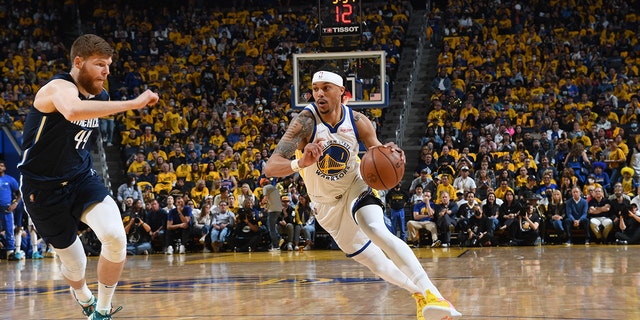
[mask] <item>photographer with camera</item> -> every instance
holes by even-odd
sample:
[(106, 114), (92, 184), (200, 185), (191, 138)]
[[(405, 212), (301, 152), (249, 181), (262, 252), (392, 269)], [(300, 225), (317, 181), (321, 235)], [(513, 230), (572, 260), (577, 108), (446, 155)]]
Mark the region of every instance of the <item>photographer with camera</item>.
[[(255, 213), (249, 208), (244, 207), (239, 209), (237, 218), (234, 229), (234, 251), (238, 252), (261, 251), (266, 251), (266, 243), (268, 243), (268, 229), (264, 226), (259, 226)], [(262, 241), (263, 237), (266, 241)]]
[(539, 229), (541, 218), (534, 205), (530, 203), (524, 205), (515, 219), (514, 223), (511, 224), (510, 229), (511, 238), (510, 245), (534, 245), (539, 236)]
[(142, 200), (136, 199), (131, 209), (123, 214), (123, 218), (122, 219), (127, 237), (127, 254), (130, 255), (149, 254), (151, 250), (150, 236), (151, 228), (146, 221), (146, 213), (142, 206)]
[(640, 243), (640, 217), (638, 214), (638, 208), (636, 204), (631, 204), (626, 212), (620, 214), (618, 221), (619, 221), (619, 227), (620, 231), (616, 232), (615, 236), (616, 240), (616, 244), (636, 244)]
[(468, 219), (467, 228), (467, 238), (465, 242), (464, 241), (464, 246), (476, 247), (479, 246), (491, 246), (493, 242), (493, 232), (492, 221), (487, 217), (483, 213), (480, 206), (476, 205), (472, 207), (473, 215)]

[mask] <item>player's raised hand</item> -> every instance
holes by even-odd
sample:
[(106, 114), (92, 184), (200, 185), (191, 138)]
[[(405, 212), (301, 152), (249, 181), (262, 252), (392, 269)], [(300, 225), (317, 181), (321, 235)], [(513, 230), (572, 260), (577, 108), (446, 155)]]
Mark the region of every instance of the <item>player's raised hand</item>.
[(300, 160), (300, 166), (305, 167), (310, 165), (318, 161), (323, 153), (323, 143), (325, 140), (324, 138), (316, 139), (316, 140), (305, 145), (302, 158)]
[(136, 98), (137, 102), (140, 102), (137, 104), (137, 108), (142, 108), (149, 105), (150, 106), (154, 105), (159, 101), (159, 97), (158, 94), (148, 89), (141, 94)]

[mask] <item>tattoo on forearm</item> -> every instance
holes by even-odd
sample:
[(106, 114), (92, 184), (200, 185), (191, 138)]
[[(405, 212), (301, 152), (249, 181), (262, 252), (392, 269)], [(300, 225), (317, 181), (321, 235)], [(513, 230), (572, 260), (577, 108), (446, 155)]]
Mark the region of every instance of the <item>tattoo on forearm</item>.
[(294, 119), (285, 133), (276, 147), (274, 153), (278, 154), (285, 158), (291, 158), (294, 154), (301, 142), (306, 142), (312, 132), (315, 122), (308, 111), (303, 111)]

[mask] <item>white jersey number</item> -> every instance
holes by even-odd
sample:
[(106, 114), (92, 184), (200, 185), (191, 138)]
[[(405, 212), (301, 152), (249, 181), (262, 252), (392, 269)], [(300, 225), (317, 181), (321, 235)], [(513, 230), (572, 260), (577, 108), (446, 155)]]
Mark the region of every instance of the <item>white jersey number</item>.
[(74, 139), (77, 143), (76, 145), (76, 149), (84, 149), (89, 138), (92, 133), (93, 130), (81, 130), (75, 135)]

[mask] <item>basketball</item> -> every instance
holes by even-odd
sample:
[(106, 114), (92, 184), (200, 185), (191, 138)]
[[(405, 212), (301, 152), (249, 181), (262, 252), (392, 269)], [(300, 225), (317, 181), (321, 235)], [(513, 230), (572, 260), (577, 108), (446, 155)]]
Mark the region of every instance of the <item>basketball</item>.
[(363, 179), (370, 187), (379, 190), (389, 190), (396, 186), (401, 180), (404, 174), (405, 167), (401, 157), (401, 152), (393, 151), (390, 147), (378, 146), (369, 149), (364, 155), (361, 160), (360, 167), (360, 172)]

